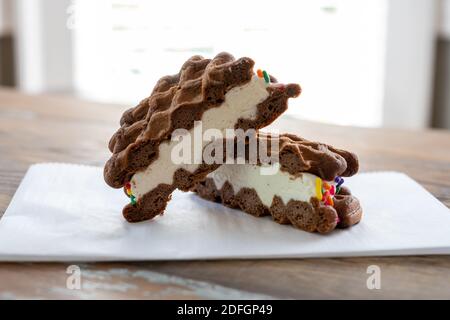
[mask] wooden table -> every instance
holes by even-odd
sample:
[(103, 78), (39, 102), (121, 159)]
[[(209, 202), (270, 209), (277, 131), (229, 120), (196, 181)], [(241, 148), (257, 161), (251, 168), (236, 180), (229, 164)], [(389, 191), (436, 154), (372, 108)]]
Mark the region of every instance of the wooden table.
[[(82, 271), (82, 290), (69, 290), (66, 286), (68, 263), (0, 263), (0, 298), (186, 298), (405, 298), (450, 298), (450, 256), (411, 256), (332, 259), (205, 261), (78, 264)], [(4, 212), (29, 165), (39, 162), (58, 161), (102, 166), (109, 155), (107, 141), (118, 125), (119, 118), (125, 107), (90, 103), (61, 96), (29, 96), (5, 89), (0, 89), (0, 217)], [(450, 132), (436, 130), (414, 131), (387, 129), (373, 129), (332, 126), (307, 122), (284, 117), (274, 124), (284, 130), (300, 134), (306, 138), (327, 142), (354, 151), (359, 155), (362, 171), (385, 170), (398, 170), (406, 173), (418, 181), (448, 207), (450, 207)], [(367, 290), (366, 281), (369, 276), (366, 272), (369, 265), (378, 265), (381, 269), (381, 290)]]

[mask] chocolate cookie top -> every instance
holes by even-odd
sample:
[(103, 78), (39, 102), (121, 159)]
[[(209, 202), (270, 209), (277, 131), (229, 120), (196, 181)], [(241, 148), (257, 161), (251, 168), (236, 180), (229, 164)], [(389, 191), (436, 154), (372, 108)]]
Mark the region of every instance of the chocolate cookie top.
[[(137, 106), (126, 111), (120, 121), (121, 127), (112, 137), (109, 143), (109, 148), (113, 154), (106, 164), (104, 171), (105, 180), (111, 187), (120, 188), (136, 172), (145, 168), (158, 157), (158, 145), (164, 140), (170, 139), (172, 131), (179, 128), (192, 129), (195, 121), (201, 120), (203, 113), (208, 109), (219, 106), (224, 101), (226, 93), (233, 88), (248, 83), (254, 74), (253, 69), (254, 63), (252, 59), (245, 57), (235, 60), (233, 56), (227, 53), (221, 53), (212, 59), (205, 59), (200, 56), (193, 56), (185, 62), (178, 74), (161, 78), (157, 83), (150, 96), (140, 102)], [(300, 95), (300, 87), (295, 84), (284, 85), (272, 84), (267, 89), (272, 96), (294, 97)], [(263, 124), (268, 125), (273, 119)], [(276, 81), (272, 76), (271, 80)]]
[[(306, 172), (314, 174), (325, 180), (332, 180), (338, 176), (351, 176), (358, 172), (359, 166), (358, 158), (354, 153), (336, 148), (329, 145), (317, 142), (312, 142), (292, 134), (281, 134), (280, 139), (279, 156), (280, 160), (281, 170), (286, 171), (293, 175), (296, 175), (302, 172)], [(260, 133), (261, 136), (267, 135)]]
[[(296, 176), (304, 172), (316, 175), (322, 179), (329, 181), (333, 180), (339, 176), (351, 176), (358, 172), (359, 166), (358, 158), (354, 153), (336, 148), (323, 143), (309, 141), (293, 134), (284, 133), (277, 136), (272, 136), (271, 134), (259, 131), (257, 134), (257, 151), (251, 151), (251, 144), (247, 142), (245, 149), (245, 156), (246, 161), (254, 161), (255, 159), (251, 157), (250, 153), (255, 152), (256, 160), (259, 165), (268, 161), (279, 161), (280, 165), (280, 170), (287, 172), (292, 175)], [(227, 150), (227, 156), (230, 157), (230, 151), (236, 159), (238, 155), (236, 143), (233, 150)], [(272, 144), (278, 142), (278, 148), (272, 147)], [(261, 158), (262, 155), (267, 155), (266, 159)], [(223, 149), (227, 145), (223, 142)]]

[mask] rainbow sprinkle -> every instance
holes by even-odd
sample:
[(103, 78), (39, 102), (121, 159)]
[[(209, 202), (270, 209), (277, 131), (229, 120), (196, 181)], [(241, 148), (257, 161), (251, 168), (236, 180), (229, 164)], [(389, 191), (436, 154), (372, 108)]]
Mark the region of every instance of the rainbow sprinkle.
[(322, 199), (322, 178), (321, 180), (318, 176), (316, 179), (316, 196), (320, 202)]
[(325, 203), (327, 205), (334, 206), (334, 202), (332, 197), (329, 193), (326, 198)]
[(126, 192), (130, 199), (130, 201), (132, 205), (136, 205), (136, 197), (132, 194), (131, 185), (128, 181), (125, 185)]
[(341, 177), (336, 177), (334, 180), (335, 184), (331, 184), (325, 181), (318, 177), (316, 177), (316, 181), (315, 186), (316, 196), (319, 201), (323, 201), (325, 205), (327, 205), (334, 206), (334, 202), (333, 197), (334, 196), (339, 193), (341, 185), (344, 183), (344, 179)]
[(259, 78), (263, 78), (263, 73), (261, 69), (258, 69), (257, 71), (257, 75)]
[(265, 70), (258, 69), (257, 72), (257, 76), (260, 78), (264, 78), (265, 81), (268, 85), (270, 82), (270, 78), (268, 74)]
[(344, 179), (341, 177), (337, 176), (334, 181), (335, 181), (336, 185), (336, 194), (339, 194), (342, 184), (344, 183)]
[(339, 187), (344, 183), (344, 179), (342, 177), (338, 176), (334, 179), (334, 180), (337, 185), (335, 186)]
[(336, 186), (332, 185), (329, 190), (330, 193), (333, 197), (335, 194), (335, 187)]
[(264, 70), (263, 73), (264, 79), (267, 84), (270, 83), (270, 78), (267, 72)]

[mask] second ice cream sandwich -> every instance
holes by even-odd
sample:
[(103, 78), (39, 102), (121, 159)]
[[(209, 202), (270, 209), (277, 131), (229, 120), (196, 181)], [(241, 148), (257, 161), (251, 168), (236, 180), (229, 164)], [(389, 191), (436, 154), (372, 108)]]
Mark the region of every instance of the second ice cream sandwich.
[[(279, 146), (276, 151), (268, 150), (272, 159), (276, 154), (278, 161), (271, 166), (278, 166), (279, 170), (275, 170), (270, 174), (270, 170), (263, 174), (261, 170), (261, 163), (225, 164), (207, 176), (206, 180), (197, 184), (193, 190), (200, 196), (208, 200), (219, 202), (227, 206), (240, 209), (255, 216), (271, 215), (273, 220), (281, 224), (291, 224), (299, 229), (311, 232), (327, 233), (338, 227), (342, 228), (351, 226), (359, 222), (362, 215), (362, 209), (358, 199), (351, 194), (349, 189), (344, 186), (344, 177), (353, 176), (358, 170), (359, 165), (357, 156), (350, 152), (317, 142), (312, 142), (291, 134), (282, 134), (279, 138)], [(259, 133), (257, 139), (261, 140), (270, 138), (267, 134)]]

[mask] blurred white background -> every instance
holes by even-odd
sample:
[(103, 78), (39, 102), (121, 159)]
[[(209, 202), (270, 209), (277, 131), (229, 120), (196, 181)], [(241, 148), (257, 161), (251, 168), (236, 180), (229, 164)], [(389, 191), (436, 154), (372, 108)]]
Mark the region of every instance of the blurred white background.
[(196, 53), (210, 58), (220, 51), (228, 51), (237, 57), (250, 56), (255, 60), (257, 68), (265, 69), (283, 82), (299, 82), (303, 89), (301, 97), (292, 101), (288, 115), (329, 123), (344, 125), (422, 128), (432, 125), (437, 117), (442, 126), (450, 126), (450, 106), (445, 93), (436, 94), (436, 70), (444, 68), (435, 64), (439, 48), (437, 39), (450, 39), (450, 1), (428, 0), (279, 0), (275, 1), (257, 0), (242, 1), (172, 0), (159, 1), (125, 0), (0, 0), (0, 30), (12, 35), (15, 85), (19, 90), (31, 93), (65, 93), (96, 101), (117, 103), (132, 106), (149, 94), (156, 81), (163, 75), (176, 73), (186, 59)]

